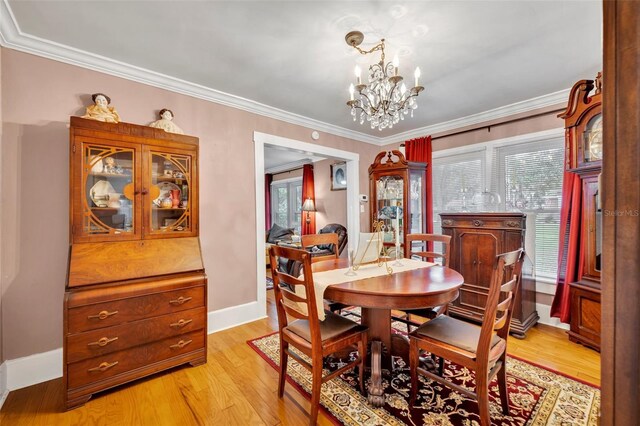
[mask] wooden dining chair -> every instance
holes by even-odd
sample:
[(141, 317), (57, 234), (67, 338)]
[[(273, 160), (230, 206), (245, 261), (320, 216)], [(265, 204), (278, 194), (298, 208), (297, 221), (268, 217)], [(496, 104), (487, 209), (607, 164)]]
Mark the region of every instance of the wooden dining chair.
[[(523, 249), (499, 255), (495, 259), (482, 325), (480, 326), (442, 315), (420, 326), (409, 335), (410, 341), (411, 404), (414, 405), (418, 390), (418, 373), (476, 400), (479, 407), (480, 425), (490, 426), (489, 393), (489, 386), (493, 378), (497, 376), (502, 409), (506, 416), (509, 412), (506, 378), (506, 358), (507, 342), (515, 297), (519, 285), (524, 254)], [(420, 350), (426, 351), (436, 356), (467, 368), (475, 372), (475, 392), (445, 379), (441, 362), (438, 372), (430, 371), (420, 366)], [(505, 275), (512, 278), (503, 284)]]
[[(309, 234), (301, 236), (301, 243), (303, 248), (311, 253), (312, 256), (311, 261), (313, 263), (326, 260), (339, 259), (338, 243), (339, 239), (337, 233), (324, 233), (322, 234)], [(350, 307), (351, 306), (341, 303), (327, 300), (327, 309), (332, 312), (340, 314), (343, 309)], [(314, 253), (314, 247), (320, 247), (318, 254)]]
[[(272, 246), (270, 250), (270, 262), (272, 266), (280, 342), (280, 364), (278, 396), (283, 397), (287, 366), (289, 355), (312, 373), (312, 384), (310, 418), (310, 425), (316, 424), (322, 384), (348, 370), (357, 366), (359, 371), (360, 390), (364, 393), (364, 363), (367, 347), (367, 328), (332, 312), (326, 312), (325, 320), (319, 321), (311, 265), (311, 255), (307, 251), (284, 247)], [(359, 353), (355, 360), (323, 377), (323, 360), (328, 355), (356, 345)], [(303, 278), (299, 279), (277, 269), (278, 257), (300, 262), (303, 270)], [(290, 349), (291, 345), (310, 358), (310, 363)], [(288, 316), (296, 319), (289, 322)]]
[[(420, 257), (424, 261), (434, 262), (438, 261), (442, 266), (449, 267), (450, 253), (450, 246), (451, 236), (435, 234), (408, 234), (406, 238), (407, 244), (406, 257), (410, 258), (414, 256)], [(394, 320), (398, 320), (407, 324), (407, 332), (411, 332), (411, 326), (417, 327), (422, 322), (416, 322), (411, 320), (411, 316), (417, 316), (426, 319), (432, 319), (441, 314), (447, 313), (447, 306), (419, 308), (400, 311), (404, 313), (399, 316), (394, 316)], [(442, 253), (429, 250), (429, 245), (433, 246), (433, 243), (438, 243), (442, 245)], [(416, 251), (412, 251), (414, 242), (420, 243), (421, 247)]]

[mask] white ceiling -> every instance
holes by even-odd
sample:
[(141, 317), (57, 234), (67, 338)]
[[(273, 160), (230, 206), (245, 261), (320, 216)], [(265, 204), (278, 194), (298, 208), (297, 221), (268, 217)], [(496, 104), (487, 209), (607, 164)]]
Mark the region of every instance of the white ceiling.
[(265, 172), (270, 173), (279, 173), (299, 168), (301, 168), (303, 164), (308, 164), (326, 159), (326, 158), (308, 153), (274, 146), (266, 145), (264, 151), (264, 164)]
[[(346, 129), (384, 137), (474, 114), (570, 88), (579, 79), (592, 78), (601, 67), (601, 1), (313, 1), (42, 1), (8, 0), (20, 32), (193, 83)], [(365, 66), (379, 60), (379, 55), (362, 57), (344, 42), (344, 35), (354, 28), (365, 33), (364, 47), (371, 46), (383, 37), (387, 40), (387, 59), (399, 54), (401, 75), (412, 82), (412, 70), (420, 65), (425, 90), (418, 99), (419, 107), (414, 118), (381, 132), (353, 122), (345, 103), (356, 62)]]

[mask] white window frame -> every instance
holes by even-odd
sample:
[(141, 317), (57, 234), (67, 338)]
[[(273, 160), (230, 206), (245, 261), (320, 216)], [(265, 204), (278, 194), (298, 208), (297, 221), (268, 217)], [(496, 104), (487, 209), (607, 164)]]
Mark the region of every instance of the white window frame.
[[(297, 177), (295, 178), (291, 178), (274, 181), (271, 184), (271, 222), (272, 224), (276, 223), (275, 219), (276, 209), (276, 197), (273, 196), (274, 192), (280, 187), (287, 187), (288, 199), (288, 209), (287, 228), (294, 228), (299, 236), (300, 236), (302, 219), (302, 210), (301, 212), (302, 203), (294, 209), (291, 208), (296, 205), (296, 193), (295, 189), (299, 186), (302, 187), (302, 177)], [(297, 227), (295, 225), (295, 216), (299, 209), (300, 221)]]
[[(494, 164), (493, 165), (495, 148), (528, 143), (532, 142), (547, 143), (554, 141), (562, 141), (563, 145), (565, 128), (557, 128), (548, 130), (507, 138), (447, 149), (434, 151), (432, 155), (433, 159), (443, 158), (456, 155), (459, 155), (481, 151), (485, 152), (485, 174), (484, 178), (485, 186), (489, 187), (493, 183), (491, 182)], [(555, 288), (555, 280), (543, 277), (536, 277), (536, 282), (542, 284), (539, 286), (542, 293), (551, 293), (550, 284)]]

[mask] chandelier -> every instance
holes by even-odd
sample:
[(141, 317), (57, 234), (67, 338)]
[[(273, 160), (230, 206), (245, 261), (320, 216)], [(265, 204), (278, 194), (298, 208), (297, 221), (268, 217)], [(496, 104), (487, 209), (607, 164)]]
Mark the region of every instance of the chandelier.
[(371, 128), (382, 130), (386, 128), (391, 128), (409, 114), (413, 117), (413, 112), (418, 106), (415, 98), (425, 88), (419, 85), (420, 70), (417, 66), (414, 73), (415, 81), (415, 87), (407, 89), (402, 76), (398, 74), (399, 62), (397, 54), (392, 61), (385, 64), (385, 40), (381, 39), (380, 43), (369, 50), (364, 50), (359, 47), (365, 37), (360, 31), (351, 31), (345, 37), (346, 42), (360, 53), (364, 55), (377, 51), (381, 51), (381, 58), (379, 62), (369, 66), (368, 84), (362, 84), (361, 71), (359, 66), (355, 66), (356, 85), (351, 84), (349, 88), (350, 98), (347, 104), (351, 109), (351, 114), (354, 121), (359, 120), (361, 125), (366, 121), (370, 122)]

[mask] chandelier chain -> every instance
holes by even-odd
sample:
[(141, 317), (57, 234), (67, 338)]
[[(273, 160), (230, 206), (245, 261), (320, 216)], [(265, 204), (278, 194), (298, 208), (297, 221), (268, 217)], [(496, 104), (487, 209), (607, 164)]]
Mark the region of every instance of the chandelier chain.
[(367, 51), (362, 49), (354, 43), (351, 43), (351, 46), (355, 48), (360, 54), (365, 55), (372, 53), (376, 51), (381, 51), (381, 63), (384, 63), (385, 55), (384, 51), (385, 47), (385, 39), (381, 39), (380, 43), (379, 43)]

